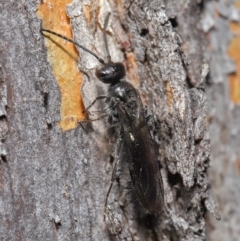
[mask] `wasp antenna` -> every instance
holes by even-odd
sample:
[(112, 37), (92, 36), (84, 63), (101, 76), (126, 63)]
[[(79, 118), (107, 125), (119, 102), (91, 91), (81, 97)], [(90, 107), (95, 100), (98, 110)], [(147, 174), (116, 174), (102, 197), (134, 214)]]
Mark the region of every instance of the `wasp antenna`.
[(66, 40), (66, 41), (70, 42), (74, 44), (80, 48), (84, 50), (94, 56), (100, 63), (105, 64), (104, 60), (97, 55), (93, 52), (80, 44), (71, 39), (64, 36), (60, 34), (50, 30), (41, 28), (40, 32), (41, 30), (42, 34), (43, 32), (47, 32), (59, 37)]
[(103, 30), (104, 38), (104, 42), (107, 54), (108, 63), (109, 62), (111, 62), (111, 57), (108, 46), (106, 33), (106, 29), (108, 24), (109, 18), (111, 14), (112, 13), (108, 13), (108, 15), (106, 17), (104, 24), (104, 32)]

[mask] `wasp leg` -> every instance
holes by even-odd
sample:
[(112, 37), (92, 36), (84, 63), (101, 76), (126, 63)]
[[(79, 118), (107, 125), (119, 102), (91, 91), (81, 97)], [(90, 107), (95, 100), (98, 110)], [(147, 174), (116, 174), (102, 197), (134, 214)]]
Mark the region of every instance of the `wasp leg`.
[(114, 168), (112, 174), (111, 181), (108, 191), (106, 195), (104, 210), (104, 221), (105, 221), (107, 210), (108, 198), (111, 191), (112, 187), (115, 177), (117, 168), (119, 161), (120, 160), (117, 160), (114, 166)]
[(90, 122), (97, 121), (102, 119), (106, 117), (108, 117), (108, 115), (104, 114), (105, 115), (101, 115), (95, 119), (89, 119), (81, 121), (81, 123)]
[(113, 169), (112, 174), (111, 181), (108, 191), (106, 195), (104, 210), (104, 222), (106, 217), (107, 213), (107, 210), (108, 198), (112, 188), (114, 180), (115, 180), (116, 176), (117, 167), (120, 161), (119, 156), (119, 155), (121, 148), (122, 142), (120, 137), (118, 141), (117, 142), (116, 153), (115, 157), (116, 155), (116, 162)]
[(93, 102), (83, 111), (83, 113), (89, 110), (96, 102), (100, 100), (108, 97), (109, 96), (101, 95), (99, 96), (97, 96)]

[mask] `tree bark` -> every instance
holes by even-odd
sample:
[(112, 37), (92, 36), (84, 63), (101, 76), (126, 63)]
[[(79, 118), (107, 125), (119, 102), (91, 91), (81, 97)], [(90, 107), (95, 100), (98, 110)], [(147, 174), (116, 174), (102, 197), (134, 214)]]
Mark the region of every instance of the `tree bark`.
[[(46, 18), (60, 9), (58, 5), (49, 1), (41, 2), (31, 1), (0, 1), (1, 38), (0, 43), (0, 84), (1, 92), (0, 119), (1, 141), (0, 145), (1, 167), (0, 237), (4, 240), (193, 240), (206, 240), (206, 235), (204, 214), (208, 211), (216, 218), (220, 218), (211, 195), (211, 190), (207, 172), (209, 166), (210, 146), (208, 127), (208, 113), (205, 89), (205, 80), (208, 70), (207, 42), (201, 24), (201, 15), (204, 9), (200, 1), (183, 0), (179, 1), (131, 1), (127, 0), (117, 1), (75, 0), (67, 5), (66, 12), (69, 19), (75, 40), (98, 54), (102, 57), (106, 56), (103, 39), (103, 24), (107, 13), (111, 11), (111, 17), (107, 32), (109, 46), (113, 61), (119, 61), (124, 63), (128, 71), (127, 79), (138, 89), (149, 114), (153, 114), (152, 129), (153, 137), (158, 147), (159, 161), (163, 178), (166, 212), (160, 215), (149, 214), (138, 201), (131, 186), (130, 177), (126, 166), (122, 163), (108, 200), (109, 211), (104, 223), (104, 202), (111, 179), (114, 158), (113, 151), (116, 145), (109, 136), (109, 126), (106, 119), (91, 122), (83, 121), (78, 124), (83, 109), (79, 109), (77, 117), (65, 115), (70, 105), (80, 106), (81, 99), (77, 99), (75, 103), (62, 104), (73, 92), (65, 93), (70, 84), (75, 82), (75, 76), (70, 76), (70, 83), (63, 85), (56, 72), (69, 70), (63, 70), (64, 58), (50, 50), (49, 44), (54, 41), (40, 34), (41, 23), (44, 27), (54, 24), (54, 19), (47, 25)], [(94, 75), (94, 70), (99, 64), (96, 59), (79, 48), (80, 55), (78, 66), (82, 81), (81, 91), (77, 88), (86, 107), (98, 96), (106, 93), (107, 87), (99, 82)], [(100, 102), (92, 109), (99, 110), (105, 107), (104, 102)], [(61, 64), (57, 68), (54, 64), (54, 56), (58, 56)], [(98, 113), (90, 110), (90, 118), (96, 118)], [(59, 15), (63, 26), (64, 10)], [(37, 13), (42, 3), (46, 9)], [(56, 44), (54, 49), (63, 48)]]
[(238, 240), (240, 231), (239, 222), (240, 212), (238, 208), (239, 193), (240, 187), (240, 164), (240, 152), (239, 148), (240, 144), (240, 105), (240, 82), (239, 74), (240, 64), (239, 59), (240, 24), (239, 1), (226, 1), (220, 0), (215, 2), (213, 1), (206, 2), (202, 21), (204, 31), (209, 38), (210, 56), (210, 74), (207, 83), (206, 93), (209, 105), (209, 116), (211, 144), (211, 167), (208, 172), (210, 181), (213, 188), (222, 218), (222, 222), (218, 222), (208, 214), (206, 219), (207, 227), (207, 240), (217, 240), (221, 241), (230, 240)]

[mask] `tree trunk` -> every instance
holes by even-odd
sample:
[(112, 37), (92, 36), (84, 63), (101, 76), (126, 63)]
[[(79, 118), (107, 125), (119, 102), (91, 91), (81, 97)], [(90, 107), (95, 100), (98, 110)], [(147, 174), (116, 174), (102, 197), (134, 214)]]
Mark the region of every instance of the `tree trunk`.
[(217, 222), (211, 215), (207, 215), (206, 224), (207, 222), (207, 239), (212, 241), (239, 240), (240, 228), (239, 222), (240, 212), (238, 208), (239, 204), (240, 194), (240, 126), (240, 77), (239, 73), (240, 67), (239, 57), (240, 35), (240, 26), (239, 1), (223, 0), (206, 2), (203, 18), (203, 28), (209, 38), (209, 46), (211, 51), (210, 68), (210, 74), (207, 83), (206, 93), (209, 105), (209, 116), (211, 144), (211, 167), (208, 172), (210, 181), (217, 201), (222, 218), (222, 222)]
[[(211, 189), (207, 174), (210, 152), (210, 141), (208, 129), (208, 112), (205, 88), (205, 81), (208, 71), (209, 53), (207, 49), (207, 38), (202, 29), (201, 16), (205, 8), (201, 1), (162, 1), (158, 0), (142, 1), (83, 0), (45, 1), (1, 1), (0, 2), (0, 55), (0, 123), (1, 139), (0, 146), (1, 164), (0, 240), (176, 240), (206, 240), (206, 235), (204, 214), (209, 211), (216, 219), (220, 218), (211, 195)], [(112, 60), (125, 63), (128, 73), (126, 78), (138, 89), (148, 113), (153, 115), (150, 128), (158, 149), (159, 164), (163, 178), (166, 211), (160, 215), (148, 213), (136, 197), (127, 167), (124, 163), (117, 170), (117, 176), (108, 199), (108, 212), (104, 222), (104, 205), (115, 161), (113, 152), (116, 144), (109, 134), (109, 124), (106, 118), (101, 118), (97, 121), (87, 121), (87, 119), (97, 119), (105, 105), (104, 101), (100, 101), (91, 108), (88, 117), (83, 111), (97, 96), (106, 94), (107, 86), (99, 82), (95, 76), (95, 69), (100, 65), (96, 59), (88, 53), (57, 37), (40, 33), (41, 26), (57, 32), (71, 38), (71, 30), (76, 41), (106, 60), (106, 54), (103, 38), (103, 26), (106, 15), (111, 12), (107, 35)], [(216, 89), (212, 81), (207, 93), (211, 93)], [(214, 147), (214, 158), (218, 157), (219, 147)], [(212, 127), (217, 126), (213, 118)], [(212, 183), (216, 182), (213, 174)], [(207, 220), (215, 225), (214, 220)], [(211, 66), (216, 68), (215, 62)], [(213, 71), (211, 79), (215, 77)]]

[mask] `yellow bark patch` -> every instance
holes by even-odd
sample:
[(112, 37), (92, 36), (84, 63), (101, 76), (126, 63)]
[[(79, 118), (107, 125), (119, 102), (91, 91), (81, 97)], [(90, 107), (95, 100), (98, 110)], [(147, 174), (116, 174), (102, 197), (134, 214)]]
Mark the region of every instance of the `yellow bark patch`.
[(90, 25), (91, 19), (92, 18), (91, 13), (90, 6), (86, 5), (83, 9), (84, 10), (84, 14), (85, 14), (87, 20), (87, 24)]
[(173, 113), (173, 111), (174, 95), (172, 86), (170, 84), (168, 80), (166, 83), (166, 90), (167, 100), (168, 110), (171, 117)]
[(126, 53), (126, 66), (128, 77), (129, 78), (136, 88), (138, 88), (140, 84), (138, 73), (138, 68), (137, 63), (135, 57), (136, 56), (132, 53)]
[(235, 3), (235, 7), (239, 9), (240, 7), (240, 0), (236, 0)]
[(238, 174), (240, 175), (240, 159), (236, 159), (235, 162), (237, 169)]
[(228, 49), (228, 53), (231, 58), (234, 59), (236, 64), (237, 68), (236, 72), (229, 75), (230, 91), (230, 96), (232, 101), (239, 104), (240, 102), (240, 24), (236, 23), (237, 22), (234, 22), (230, 23), (230, 29), (234, 36), (233, 37), (231, 41)]
[[(78, 52), (74, 45), (52, 34), (44, 33), (45, 37), (45, 44), (47, 48), (48, 60), (52, 67), (53, 73), (59, 85), (61, 93), (61, 120), (59, 124), (63, 131), (75, 128), (80, 120), (84, 119), (85, 115), (83, 113), (84, 107), (80, 91), (82, 82), (82, 76), (77, 67), (77, 60), (79, 56)], [(66, 14), (66, 5), (72, 1), (70, 0), (63, 0), (59, 1), (51, 0), (44, 0), (39, 6), (37, 13), (42, 20), (42, 27), (54, 31), (67, 37), (72, 39), (72, 34), (70, 25), (70, 21)]]

